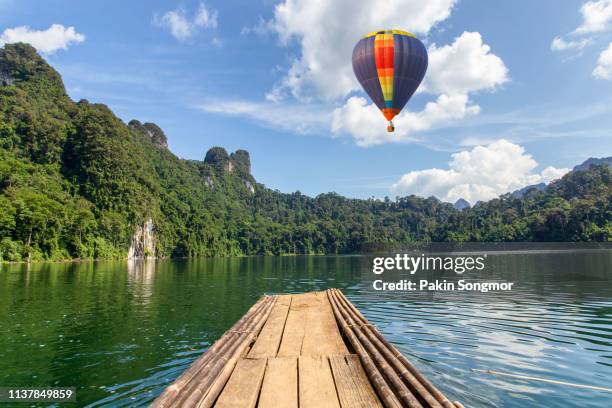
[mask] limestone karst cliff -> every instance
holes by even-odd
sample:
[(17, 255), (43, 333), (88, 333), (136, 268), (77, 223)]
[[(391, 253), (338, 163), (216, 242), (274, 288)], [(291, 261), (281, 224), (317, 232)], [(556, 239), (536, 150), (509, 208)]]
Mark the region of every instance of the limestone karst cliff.
[(156, 255), (156, 241), (154, 225), (152, 219), (148, 218), (142, 225), (137, 225), (131, 241), (127, 256), (128, 259), (141, 259), (154, 258)]

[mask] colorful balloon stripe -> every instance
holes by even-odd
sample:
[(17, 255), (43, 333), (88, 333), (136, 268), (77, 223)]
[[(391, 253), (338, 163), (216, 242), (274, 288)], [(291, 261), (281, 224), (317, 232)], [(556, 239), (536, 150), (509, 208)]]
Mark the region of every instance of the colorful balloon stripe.
[(393, 30), (379, 30), (371, 32), (365, 35), (363, 38), (367, 38), (370, 37), (375, 36), (378, 34), (390, 33), (391, 34), (397, 34), (414, 37), (415, 36), (411, 33), (401, 30), (391, 29)]
[(377, 72), (383, 96), (384, 102), (383, 114), (389, 121), (396, 115), (392, 112), (393, 108), (393, 90), (394, 68), (394, 34), (388, 33), (383, 33), (375, 35), (375, 59)]

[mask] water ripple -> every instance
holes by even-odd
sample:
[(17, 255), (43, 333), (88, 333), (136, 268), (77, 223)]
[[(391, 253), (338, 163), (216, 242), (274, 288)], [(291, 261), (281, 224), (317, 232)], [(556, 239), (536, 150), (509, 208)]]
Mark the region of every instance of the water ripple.
[(468, 278), (475, 280), (510, 280), (518, 283), (512, 293), (472, 292), (381, 293), (371, 290), (371, 263), (367, 257), (271, 257), (164, 261), (133, 265), (117, 262), (41, 265), (26, 269), (16, 265), (0, 272), (0, 371), (1, 385), (36, 386), (76, 386), (79, 405), (91, 407), (118, 407), (145, 406), (194, 361), (264, 293), (290, 293), (324, 289), (331, 286), (340, 288), (368, 319), (447, 395), (471, 407), (612, 407), (612, 393), (577, 388), (482, 373), (474, 370), (489, 370), (609, 388), (612, 371), (612, 253), (575, 255), (570, 262), (555, 260), (558, 255), (489, 255), (492, 271)]

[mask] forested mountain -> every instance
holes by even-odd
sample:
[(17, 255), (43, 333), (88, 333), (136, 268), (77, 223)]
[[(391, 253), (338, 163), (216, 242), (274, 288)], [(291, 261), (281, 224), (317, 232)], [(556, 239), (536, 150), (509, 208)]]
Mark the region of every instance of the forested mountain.
[(221, 147), (211, 148), (202, 161), (180, 159), (168, 150), (166, 136), (158, 126), (133, 120), (126, 125), (104, 105), (81, 100), (77, 104), (68, 97), (59, 74), (28, 45), (13, 44), (0, 49), (0, 259), (7, 261), (126, 257), (136, 229), (152, 223), (155, 240), (154, 253), (158, 256), (219, 256), (256, 254), (345, 253), (396, 248), (414, 241), (604, 241), (612, 239), (611, 170), (606, 166), (594, 166), (585, 171), (572, 172), (543, 191), (534, 191), (519, 199), (508, 195), (461, 211), (434, 198), (402, 197), (395, 200), (349, 199), (334, 193), (322, 194), (313, 198), (298, 193), (284, 194), (257, 183), (250, 172), (249, 153), (240, 149), (230, 155)]
[(597, 165), (612, 166), (612, 157), (605, 157), (603, 158), (590, 158), (585, 161), (579, 165), (575, 166), (572, 171), (583, 171), (588, 169), (592, 166)]

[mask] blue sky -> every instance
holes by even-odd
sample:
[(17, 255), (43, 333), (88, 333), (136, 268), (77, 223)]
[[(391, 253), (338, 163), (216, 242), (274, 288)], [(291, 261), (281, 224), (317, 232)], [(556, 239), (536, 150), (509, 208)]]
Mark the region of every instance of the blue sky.
[[(242, 148), (251, 152), (254, 177), (267, 186), (287, 192), (298, 190), (310, 195), (331, 191), (354, 197), (381, 197), (407, 194), (434, 195), (447, 201), (488, 199), (527, 184), (553, 179), (588, 157), (612, 155), (612, 0), (495, 2), (468, 0), (329, 1), (324, 7), (307, 0), (97, 2), (0, 0), (0, 42), (30, 41), (63, 76), (70, 97), (107, 104), (120, 118), (155, 122), (165, 130), (172, 152), (183, 158), (202, 159), (210, 146), (219, 145), (231, 151)], [(413, 97), (396, 123), (397, 133), (387, 135), (385, 122), (353, 79), (349, 61), (353, 46), (363, 33), (385, 27), (414, 31), (430, 50), (430, 67), (421, 91)]]

